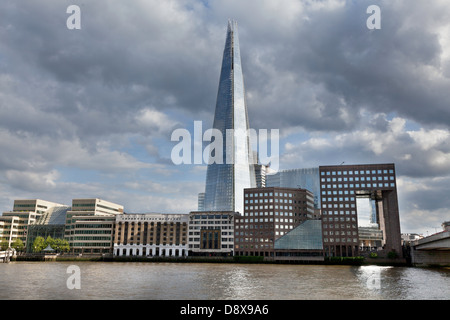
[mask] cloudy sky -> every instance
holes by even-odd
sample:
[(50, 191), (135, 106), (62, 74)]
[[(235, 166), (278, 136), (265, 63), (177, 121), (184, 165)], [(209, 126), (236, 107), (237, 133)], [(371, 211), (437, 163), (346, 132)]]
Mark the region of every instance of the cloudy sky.
[[(186, 213), (197, 208), (197, 194), (203, 191), (206, 172), (206, 165), (173, 165), (170, 152), (177, 143), (170, 140), (174, 128), (191, 129), (195, 120), (203, 121), (203, 129), (210, 128), (213, 119), (222, 56), (228, 19), (237, 19), (251, 128), (259, 129), (280, 129), (280, 169), (287, 169), (339, 164), (396, 163), (401, 225), (402, 232), (434, 233), (441, 230), (441, 222), (450, 219), (450, 5), (447, 0), (346, 1), (242, 0), (132, 0), (128, 1), (110, 0), (84, 1), (76, 0), (2, 0), (0, 4), (0, 212), (12, 209), (14, 199), (40, 198), (70, 205), (73, 198), (96, 197), (123, 204), (127, 212), (169, 212)], [(78, 5), (81, 10), (81, 29), (68, 30), (66, 23), (71, 14), (66, 12), (69, 5)], [(381, 7), (381, 29), (368, 30), (366, 23), (371, 14), (366, 11), (371, 4)]]

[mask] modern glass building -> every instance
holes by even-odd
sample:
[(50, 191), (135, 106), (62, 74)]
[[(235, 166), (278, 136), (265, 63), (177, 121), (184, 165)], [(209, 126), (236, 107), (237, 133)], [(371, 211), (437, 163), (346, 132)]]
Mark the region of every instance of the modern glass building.
[(66, 214), (71, 208), (67, 206), (55, 206), (46, 211), (34, 224), (30, 224), (28, 227), (26, 250), (28, 252), (33, 252), (33, 248), (32, 246), (35, 239), (40, 236), (45, 239), (49, 236), (55, 239), (64, 239), (65, 226)]
[(18, 200), (14, 200), (14, 206), (12, 211), (4, 212), (0, 218), (0, 241), (8, 241), (9, 246), (10, 244), (19, 239), (25, 244), (27, 249), (30, 250), (32, 242), (34, 239), (36, 229), (32, 232), (30, 232), (29, 227), (36, 224), (41, 225), (57, 225), (61, 222), (68, 207), (64, 205), (39, 199), (20, 199)]
[[(253, 155), (249, 136), (236, 133), (248, 133), (249, 125), (241, 61), (237, 25), (236, 21), (229, 21), (221, 70), (213, 127), (222, 133), (222, 162), (208, 163), (204, 203), (204, 211), (230, 211), (243, 212), (243, 189), (256, 187)], [(213, 157), (217, 160), (215, 153)]]
[(303, 168), (299, 169), (295, 169), (285, 170), (280, 171), (275, 174), (268, 175), (266, 176), (265, 185), (267, 187), (276, 187), (295, 188), (299, 188), (306, 189), (310, 191), (314, 194), (314, 205), (316, 209), (320, 209), (320, 189), (319, 168)]

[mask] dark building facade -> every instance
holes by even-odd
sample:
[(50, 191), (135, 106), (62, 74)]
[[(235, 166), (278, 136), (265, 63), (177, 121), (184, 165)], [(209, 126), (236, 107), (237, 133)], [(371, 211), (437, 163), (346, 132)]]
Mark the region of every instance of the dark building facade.
[[(368, 164), (364, 165), (319, 166), (320, 178), (321, 206), (324, 256), (358, 256), (364, 248), (362, 244), (364, 235), (367, 234), (367, 230), (380, 231), (380, 250), (387, 252), (394, 251), (401, 254), (401, 239), (395, 168), (395, 164)], [(358, 199), (368, 199), (371, 204), (370, 213), (363, 217), (362, 209), (358, 207)], [(366, 224), (361, 223), (366, 219)]]
[(289, 232), (306, 220), (314, 218), (314, 196), (310, 191), (303, 189), (271, 187), (265, 188), (249, 188), (244, 190), (244, 213), (236, 218), (235, 227), (235, 255), (246, 256), (255, 256), (274, 257), (274, 247), (275, 241)]

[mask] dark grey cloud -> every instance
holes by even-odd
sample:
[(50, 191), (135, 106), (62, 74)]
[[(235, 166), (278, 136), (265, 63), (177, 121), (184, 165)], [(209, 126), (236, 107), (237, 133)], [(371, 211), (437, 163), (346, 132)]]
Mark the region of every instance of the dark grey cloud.
[[(447, 185), (450, 168), (449, 109), (450, 93), (450, 5), (442, 1), (421, 2), (399, 1), (305, 1), (233, 0), (205, 2), (196, 0), (136, 1), (18, 1), (7, 0), (0, 3), (0, 202), (24, 196), (54, 199), (51, 195), (101, 193), (102, 188), (111, 192), (111, 186), (121, 190), (114, 193), (114, 200), (133, 199), (143, 208), (150, 203), (163, 207), (173, 204), (175, 195), (146, 197), (141, 194), (130, 196), (138, 188), (153, 192), (142, 180), (151, 180), (154, 187), (175, 177), (197, 182), (203, 180), (204, 171), (170, 166), (170, 133), (174, 127), (190, 127), (194, 120), (204, 120), (204, 129), (212, 123), (227, 22), (230, 17), (238, 21), (241, 50), (251, 127), (255, 128), (280, 129), (284, 144), (288, 142), (280, 166), (294, 168), (328, 164), (351, 163), (395, 162), (400, 178), (407, 180), (403, 199), (416, 205), (416, 215), (437, 212), (448, 205), (439, 191), (432, 197), (432, 191)], [(378, 4), (382, 10), (382, 30), (366, 29), (367, 6)], [(66, 8), (73, 4), (81, 6), (82, 30), (68, 30)], [(190, 206), (196, 203), (196, 194), (201, 188), (198, 182), (190, 200), (186, 194), (182, 200)], [(415, 190), (424, 181), (432, 186), (420, 196)], [(86, 180), (85, 184), (66, 181), (72, 175)], [(31, 183), (43, 180), (41, 190)]]
[[(259, 92), (255, 99), (249, 99), (250, 108), (254, 108), (252, 116), (264, 126), (270, 125), (258, 114), (268, 115), (265, 119), (279, 121), (280, 127), (299, 125), (310, 130), (340, 131), (351, 130), (360, 119), (358, 115), (362, 107), (371, 112), (393, 113), (432, 127), (438, 125), (448, 128), (450, 121), (450, 111), (448, 107), (450, 78), (443, 72), (442, 66), (448, 61), (441, 57), (444, 50), (448, 52), (449, 48), (443, 48), (439, 40), (449, 36), (445, 33), (449, 19), (447, 5), (441, 2), (422, 3), (375, 1), (382, 9), (382, 30), (370, 30), (366, 29), (367, 8), (373, 1), (349, 2), (333, 10), (314, 10), (306, 8), (287, 32), (278, 34), (279, 39), (261, 44), (252, 42), (253, 35), (266, 29), (253, 29), (243, 41), (251, 50), (259, 51), (263, 46), (271, 47), (270, 54), (257, 56), (261, 60), (254, 63), (256, 54), (244, 52), (247, 74), (247, 88)], [(323, 110), (314, 117), (307, 116), (319, 103)], [(322, 89), (317, 98), (313, 95), (317, 87)], [(278, 103), (286, 112), (278, 113)], [(275, 70), (269, 74), (264, 67)], [(273, 95), (280, 100), (265, 98)]]
[[(82, 29), (78, 31), (66, 30), (65, 25), (67, 2), (45, 1), (41, 3), (27, 2), (21, 5), (7, 1), (4, 26), (5, 49), (17, 75), (21, 71), (26, 80), (31, 72), (36, 78), (45, 77), (54, 80), (58, 89), (54, 94), (55, 102), (46, 106), (46, 110), (63, 115), (74, 122), (85, 123), (80, 121), (79, 104), (92, 112), (107, 113), (112, 123), (150, 104), (161, 111), (180, 110), (189, 111), (192, 118), (201, 113), (205, 119), (213, 115), (220, 62), (225, 35), (226, 19), (230, 17), (238, 19), (250, 115), (253, 126), (269, 128), (303, 127), (309, 130), (353, 130), (361, 118), (359, 112), (362, 107), (372, 112), (394, 113), (423, 124), (445, 126), (449, 123), (448, 92), (446, 88), (450, 80), (442, 74), (430, 75), (432, 71), (439, 72), (443, 62), (440, 58), (443, 49), (439, 41), (439, 25), (446, 26), (445, 4), (429, 5), (375, 1), (382, 9), (382, 30), (366, 29), (367, 8), (373, 1), (344, 2), (334, 1), (322, 6), (318, 3), (288, 1), (283, 8), (267, 1), (238, 3), (234, 1), (210, 3), (209, 9), (194, 1), (171, 1), (167, 4), (137, 1), (133, 6), (119, 2), (78, 2), (82, 11)], [(108, 129), (88, 124), (79, 133), (98, 135)]]

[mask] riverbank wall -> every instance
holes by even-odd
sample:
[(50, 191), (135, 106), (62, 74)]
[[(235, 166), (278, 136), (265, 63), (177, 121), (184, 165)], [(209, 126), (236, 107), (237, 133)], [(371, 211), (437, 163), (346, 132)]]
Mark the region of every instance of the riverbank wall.
[(334, 265), (368, 265), (391, 266), (411, 266), (406, 259), (396, 258), (397, 259), (379, 258), (374, 258), (352, 257), (354, 258), (336, 257), (322, 260), (324, 261), (310, 260), (312, 261), (304, 260), (305, 261), (289, 260), (277, 261), (265, 259), (262, 257), (246, 256), (224, 257), (205, 257), (201, 256), (189, 257), (148, 257), (126, 256), (117, 257), (101, 255), (37, 255), (20, 255), (12, 257), (11, 261), (61, 261), (88, 261), (111, 262), (138, 262), (155, 263), (160, 262), (183, 263), (246, 263), (269, 264), (301, 264)]

